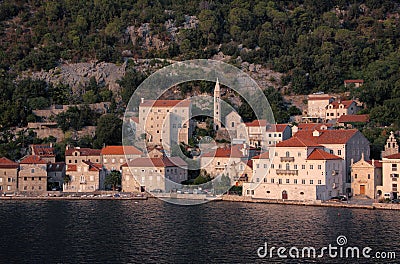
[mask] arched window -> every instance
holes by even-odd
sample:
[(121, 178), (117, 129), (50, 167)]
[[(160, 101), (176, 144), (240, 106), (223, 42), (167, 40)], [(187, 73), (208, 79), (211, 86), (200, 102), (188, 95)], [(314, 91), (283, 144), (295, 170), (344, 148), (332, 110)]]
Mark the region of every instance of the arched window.
[(290, 168), (290, 167), (289, 163), (286, 163), (286, 170), (289, 170)]
[(290, 157), (290, 155), (289, 151), (286, 151), (286, 157)]

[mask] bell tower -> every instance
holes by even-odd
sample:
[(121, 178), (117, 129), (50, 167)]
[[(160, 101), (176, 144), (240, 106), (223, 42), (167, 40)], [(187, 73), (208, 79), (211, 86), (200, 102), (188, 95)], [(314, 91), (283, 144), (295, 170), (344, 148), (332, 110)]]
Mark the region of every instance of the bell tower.
[(221, 128), (221, 105), (220, 96), (221, 92), (220, 91), (220, 87), (218, 77), (217, 79), (214, 90), (214, 114), (213, 118), (214, 126), (214, 130), (217, 131)]
[(394, 135), (393, 131), (391, 131), (390, 134), (389, 138), (388, 138), (383, 151), (382, 152), (381, 156), (384, 157), (394, 154), (399, 153), (399, 147)]

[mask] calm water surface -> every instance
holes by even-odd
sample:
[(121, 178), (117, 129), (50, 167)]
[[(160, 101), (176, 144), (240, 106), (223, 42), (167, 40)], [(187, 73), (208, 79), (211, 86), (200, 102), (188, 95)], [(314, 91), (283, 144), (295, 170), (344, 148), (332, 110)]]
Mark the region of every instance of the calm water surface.
[[(395, 251), (398, 258), (391, 263), (400, 263), (399, 217), (400, 211), (363, 210), (338, 208), (327, 208), (279, 205), (215, 202), (194, 206), (179, 206), (152, 199), (145, 201), (80, 201), (0, 201), (0, 263), (254, 263), (283, 262), (278, 257), (259, 259), (256, 250), (266, 242), (272, 247), (311, 247), (320, 248), (331, 244), (336, 247), (336, 236), (343, 235), (347, 237), (348, 246), (370, 247), (375, 251)], [(285, 260), (290, 263), (328, 262), (333, 263), (386, 263), (390, 261), (338, 259), (323, 258), (325, 259), (307, 259)]]

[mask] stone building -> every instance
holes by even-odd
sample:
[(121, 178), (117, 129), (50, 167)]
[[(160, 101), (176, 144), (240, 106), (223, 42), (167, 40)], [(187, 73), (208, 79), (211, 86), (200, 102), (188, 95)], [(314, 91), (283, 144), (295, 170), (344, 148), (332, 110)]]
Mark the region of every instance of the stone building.
[(187, 180), (188, 174), (188, 166), (186, 162), (179, 157), (149, 158), (140, 157), (128, 162), (121, 167), (123, 167), (122, 180), (122, 191), (127, 192), (161, 191), (168, 192), (174, 188), (183, 181)]
[(322, 200), (327, 200), (342, 193), (344, 162), (342, 158), (324, 151), (324, 147), (312, 141), (294, 137), (276, 144), (273, 160), (270, 160), (269, 154), (262, 154), (260, 158), (254, 159), (258, 161), (253, 163), (253, 178), (251, 182), (247, 183), (243, 183), (243, 195), (264, 199), (303, 200), (311, 201)]
[(307, 117), (312, 120), (314, 119), (316, 121), (320, 120), (324, 120), (326, 115), (326, 106), (333, 102), (334, 98), (333, 97), (328, 95), (329, 94), (310, 94), (312, 95), (308, 95), (308, 102)]
[(382, 162), (378, 160), (366, 160), (363, 154), (361, 160), (351, 165), (351, 193), (355, 196), (364, 196), (371, 199), (375, 199), (377, 196), (377, 188), (382, 185)]
[(62, 187), (64, 182), (64, 178), (66, 174), (66, 166), (65, 162), (57, 162), (53, 163), (49, 163), (47, 166), (48, 184), (49, 190), (55, 189), (56, 190), (61, 190)]
[(381, 157), (384, 157), (398, 153), (399, 153), (399, 147), (396, 139), (394, 135), (393, 131), (391, 131), (389, 137), (386, 142), (384, 149), (381, 154)]
[(63, 188), (64, 192), (93, 192), (99, 190), (104, 190), (104, 185), (105, 177), (106, 173), (101, 164), (88, 161), (81, 161), (76, 164), (67, 164), (66, 173), (70, 180), (68, 183), (64, 183)]
[(95, 163), (100, 163), (101, 161), (101, 150), (95, 149), (85, 148), (75, 147), (71, 147), (67, 146), (66, 148), (65, 155), (65, 161), (67, 165), (72, 164), (79, 164), (83, 161), (87, 161)]
[(114, 171), (112, 170), (121, 171), (122, 169), (122, 165), (129, 161), (130, 161), (143, 155), (143, 154), (140, 150), (133, 146), (105, 146), (101, 151), (101, 160), (103, 165), (105, 169), (109, 172)]
[(399, 194), (399, 182), (400, 182), (399, 178), (400, 172), (399, 174), (400, 168), (400, 153), (396, 153), (382, 158), (382, 187), (378, 187), (378, 192), (379, 198), (390, 199), (398, 199), (399, 197), (398, 192)]
[(326, 106), (326, 114), (325, 119), (328, 120), (335, 120), (339, 118), (343, 115), (355, 115), (362, 109), (361, 104), (353, 100), (339, 100), (333, 102)]
[(6, 193), (14, 193), (18, 191), (17, 187), (18, 180), (18, 176), (19, 164), (4, 157), (3, 157), (1, 158), (0, 159), (0, 194)]
[(50, 163), (54, 163), (55, 161), (55, 151), (53, 145), (52, 147), (52, 143), (48, 144), (50, 145), (42, 144), (40, 145), (36, 144), (30, 145), (31, 150), (31, 154), (34, 155), (38, 156), (44, 160)]
[(29, 155), (24, 158), (20, 161), (20, 170), (18, 176), (18, 187), (20, 192), (33, 193), (37, 194), (47, 191), (47, 162), (38, 156), (33, 155)]

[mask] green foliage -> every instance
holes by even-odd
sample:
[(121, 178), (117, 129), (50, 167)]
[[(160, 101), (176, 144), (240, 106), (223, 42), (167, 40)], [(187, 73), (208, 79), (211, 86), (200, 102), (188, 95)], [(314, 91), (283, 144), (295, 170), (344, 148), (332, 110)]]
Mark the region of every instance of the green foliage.
[(135, 91), (138, 86), (145, 80), (147, 76), (141, 72), (136, 71), (132, 66), (132, 68), (130, 67), (126, 72), (124, 76), (119, 80), (117, 82), (122, 88), (121, 94), (122, 100), (125, 105), (127, 105), (132, 95)]
[(121, 185), (121, 181), (122, 177), (121, 172), (114, 170), (107, 175), (106, 174), (105, 181), (105, 186), (109, 186), (113, 189), (111, 190), (116, 190), (116, 186), (117, 187)]
[(96, 132), (96, 137), (93, 144), (95, 148), (100, 148), (104, 145), (122, 145), (122, 120), (118, 117), (112, 114), (105, 114), (99, 118), (97, 125)]
[(91, 126), (96, 125), (96, 118), (97, 114), (90, 109), (88, 105), (84, 105), (79, 107), (75, 106), (70, 107), (67, 111), (63, 112), (56, 116), (56, 120), (58, 127), (62, 129), (64, 132), (72, 129), (77, 131), (82, 129), (85, 126)]

